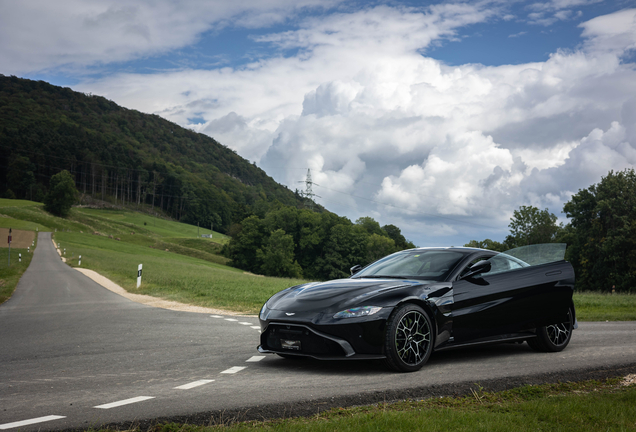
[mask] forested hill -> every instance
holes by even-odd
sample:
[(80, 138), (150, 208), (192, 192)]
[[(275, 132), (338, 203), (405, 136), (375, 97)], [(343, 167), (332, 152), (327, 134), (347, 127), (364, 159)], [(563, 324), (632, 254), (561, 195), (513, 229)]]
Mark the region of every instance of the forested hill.
[(259, 168), (208, 136), (185, 129), (156, 115), (149, 115), (121, 107), (103, 97), (84, 94), (43, 82), (0, 75), (0, 196), (42, 200), (51, 176), (66, 168), (74, 175), (77, 187), (84, 199), (96, 199), (128, 204), (153, 206), (184, 222), (208, 226), (213, 222), (215, 230), (226, 231), (231, 223), (238, 222), (258, 208), (262, 212), (274, 202), (296, 207), (301, 204), (301, 197), (275, 181)]

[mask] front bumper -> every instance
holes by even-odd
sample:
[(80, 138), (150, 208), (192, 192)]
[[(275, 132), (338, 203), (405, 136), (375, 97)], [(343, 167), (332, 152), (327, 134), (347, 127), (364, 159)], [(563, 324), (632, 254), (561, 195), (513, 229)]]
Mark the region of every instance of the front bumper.
[(324, 360), (361, 359), (379, 359), (386, 358), (383, 351), (385, 319), (363, 322), (337, 325), (321, 326), (309, 325), (305, 323), (280, 321), (262, 322), (261, 344), (257, 350), (262, 353), (274, 353), (292, 356), (304, 356)]

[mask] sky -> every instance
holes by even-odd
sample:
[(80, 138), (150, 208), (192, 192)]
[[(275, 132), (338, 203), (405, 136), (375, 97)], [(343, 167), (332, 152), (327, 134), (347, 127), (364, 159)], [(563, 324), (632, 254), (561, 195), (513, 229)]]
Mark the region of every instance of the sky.
[(473, 239), (504, 241), (513, 211), (524, 205), (546, 209), (568, 223), (562, 207), (577, 192), (599, 182), (610, 172), (633, 168), (636, 163), (636, 0), (341, 1), (337, 0), (88, 0), (0, 0), (0, 73), (38, 80), (105, 97), (125, 107), (158, 116), (212, 137), (266, 171), (275, 180), (293, 190), (304, 190), (309, 169), (316, 203), (353, 221), (363, 216), (400, 227), (405, 237), (419, 246), (459, 246)]

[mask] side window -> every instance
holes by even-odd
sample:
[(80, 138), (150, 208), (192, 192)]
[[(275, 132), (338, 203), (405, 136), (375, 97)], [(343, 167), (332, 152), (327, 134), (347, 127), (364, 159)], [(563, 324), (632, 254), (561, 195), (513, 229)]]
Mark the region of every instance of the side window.
[(482, 276), (488, 275), (492, 275), (509, 271), (520, 268), (522, 268), (522, 266), (519, 262), (508, 256), (504, 255), (498, 255), (490, 258), (491, 266), (491, 270), (487, 273), (483, 273)]
[(477, 256), (479, 257), (475, 258), (468, 263), (460, 273), (457, 279), (461, 279), (469, 270), (471, 266), (481, 261), (487, 260), (490, 256)]
[(510, 271), (528, 266), (528, 264), (516, 258), (503, 254), (493, 256), (483, 255), (475, 258), (464, 267), (457, 279), (461, 279), (469, 270), (471, 266), (481, 261), (486, 260), (490, 261), (491, 265), (491, 270), (488, 272), (481, 273), (481, 276), (489, 276)]

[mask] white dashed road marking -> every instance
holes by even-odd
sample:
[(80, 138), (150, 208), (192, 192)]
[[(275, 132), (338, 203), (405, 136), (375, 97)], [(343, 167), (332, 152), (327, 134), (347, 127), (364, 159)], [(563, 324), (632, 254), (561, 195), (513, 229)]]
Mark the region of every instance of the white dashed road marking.
[(175, 389), (186, 390), (190, 389), (206, 384), (213, 382), (215, 380), (200, 380), (193, 382), (180, 386), (173, 388)]
[(117, 407), (134, 403), (140, 402), (151, 399), (154, 399), (154, 397), (148, 396), (139, 396), (141, 397), (137, 397), (120, 401), (110, 403), (102, 405), (96, 406), (93, 408), (105, 409), (109, 409)]
[(228, 374), (233, 374), (238, 372), (244, 369), (246, 369), (246, 367), (243, 367), (235, 366), (228, 369), (221, 372), (221, 373)]
[[(65, 416), (51, 415), (10, 423), (0, 424), (0, 430), (16, 428), (66, 418)], [(151, 396), (140, 396), (133, 398), (114, 402), (96, 406), (93, 408), (102, 409), (110, 409), (156, 398)], [(187, 390), (213, 382), (215, 380), (199, 380), (173, 388), (175, 389), (182, 390)], [(230, 322), (236, 322), (242, 325), (249, 326), (253, 329), (260, 330), (260, 326), (255, 326), (248, 322), (241, 322), (237, 319), (231, 318), (227, 318), (217, 315), (210, 315), (211, 318), (224, 319)], [(243, 366), (235, 366), (221, 372), (223, 374), (234, 374), (247, 368)], [(265, 356), (252, 356), (245, 362), (258, 362), (265, 358)]]
[(0, 430), (9, 429), (19, 427), (50, 421), (65, 418), (65, 416), (50, 415), (48, 416), (42, 417), (25, 420), (11, 423), (0, 424)]

